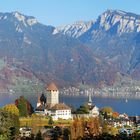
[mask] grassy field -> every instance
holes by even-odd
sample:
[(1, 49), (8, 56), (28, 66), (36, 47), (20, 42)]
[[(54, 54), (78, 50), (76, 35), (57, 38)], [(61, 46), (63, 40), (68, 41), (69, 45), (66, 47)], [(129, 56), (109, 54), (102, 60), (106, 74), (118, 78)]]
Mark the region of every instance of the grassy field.
[[(44, 117), (25, 117), (27, 118), (23, 117), (25, 118), (20, 118), (20, 127), (27, 126), (27, 127), (31, 127), (33, 131), (33, 133), (36, 133), (37, 131), (45, 126), (50, 126), (48, 123), (49, 119), (50, 118)], [(65, 120), (59, 119), (61, 120), (54, 121), (54, 122), (51, 126), (70, 126), (71, 124), (71, 120)]]

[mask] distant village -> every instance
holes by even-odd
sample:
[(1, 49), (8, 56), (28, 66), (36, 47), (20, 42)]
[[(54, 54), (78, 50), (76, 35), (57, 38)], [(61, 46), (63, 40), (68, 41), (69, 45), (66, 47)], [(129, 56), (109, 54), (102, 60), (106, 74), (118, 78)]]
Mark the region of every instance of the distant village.
[[(92, 139), (99, 140), (107, 136), (107, 140), (111, 138), (118, 140), (124, 138), (128, 139), (133, 138), (140, 138), (140, 116), (129, 116), (126, 114), (120, 114), (116, 112), (110, 107), (104, 107), (99, 109), (92, 101), (92, 94), (88, 91), (87, 98), (87, 102), (83, 103), (84, 104), (79, 105), (79, 108), (75, 109), (68, 105), (64, 103), (59, 102), (59, 90), (55, 83), (51, 83), (46, 86), (44, 94), (38, 94), (38, 98), (36, 102), (36, 108), (33, 110), (32, 106), (29, 101), (22, 96), (18, 99), (15, 100), (15, 105), (13, 104), (6, 105), (0, 109), (0, 115), (1, 119), (0, 121), (1, 127), (0, 140), (10, 140), (13, 136), (13, 140), (27, 140), (25, 139), (34, 140), (58, 140), (56, 139), (65, 140), (79, 140), (79, 138), (82, 140)], [(4, 113), (11, 113), (5, 117)], [(8, 129), (5, 131), (5, 127)], [(11, 123), (12, 120), (12, 125)]]
[[(102, 114), (105, 120), (106, 121), (107, 121), (109, 127), (120, 128), (116, 134), (120, 133), (121, 134), (125, 134), (128, 136), (133, 134), (134, 130), (135, 129), (132, 129), (135, 123), (137, 122), (138, 127), (139, 125), (139, 117), (130, 117), (126, 114), (119, 114), (119, 113), (100, 110), (96, 105), (92, 103), (92, 100), (90, 92), (86, 92), (89, 94), (87, 94), (88, 98), (86, 103), (83, 103), (83, 104), (88, 110), (88, 112), (85, 112), (85, 110), (82, 110), (82, 104), (80, 107), (81, 107), (81, 111), (79, 107), (79, 111), (80, 112), (72, 112), (72, 108), (64, 103), (60, 103), (59, 100), (59, 91), (55, 83), (50, 83), (46, 88), (46, 98), (44, 94), (40, 95), (38, 95), (38, 99), (35, 111), (35, 115), (36, 114), (44, 116), (51, 116), (51, 117), (53, 121), (64, 120), (70, 120), (74, 121), (76, 117), (77, 118), (81, 119), (84, 118), (88, 119), (93, 118), (99, 118), (101, 114)], [(85, 129), (84, 132), (85, 134), (89, 134), (89, 127), (91, 127), (87, 125), (84, 129)], [(101, 131), (102, 127), (99, 127), (99, 131)], [(23, 135), (22, 133), (22, 129), (21, 132), (22, 136)], [(114, 118), (110, 117), (113, 116), (114, 116)], [(124, 127), (127, 126), (127, 128)], [(24, 133), (26, 132), (24, 131), (23, 131)], [(28, 137), (28, 132), (27, 135)]]

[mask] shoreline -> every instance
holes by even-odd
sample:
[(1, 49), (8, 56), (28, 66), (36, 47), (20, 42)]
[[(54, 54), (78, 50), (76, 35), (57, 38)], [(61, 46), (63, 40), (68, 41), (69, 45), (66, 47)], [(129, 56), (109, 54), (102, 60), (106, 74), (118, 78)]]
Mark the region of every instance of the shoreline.
[[(90, 97), (95, 98), (93, 97), (98, 98), (103, 98), (108, 99), (106, 98), (113, 99), (135, 99), (140, 100), (140, 96), (132, 96), (134, 97), (127, 96), (123, 97), (125, 96), (112, 96), (98, 95), (93, 95)], [(61, 94), (60, 97), (73, 97), (77, 98), (82, 97), (88, 97), (88, 95), (67, 95)]]

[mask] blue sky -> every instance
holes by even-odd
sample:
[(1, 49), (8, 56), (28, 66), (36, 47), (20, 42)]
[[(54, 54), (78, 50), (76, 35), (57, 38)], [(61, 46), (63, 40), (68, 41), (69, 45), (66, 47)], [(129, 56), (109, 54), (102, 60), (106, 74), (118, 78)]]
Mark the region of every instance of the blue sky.
[(22, 13), (22, 14), (29, 15), (36, 17), (38, 21), (44, 24), (56, 26), (62, 25), (75, 22), (76, 21), (82, 20), (87, 21), (96, 19), (103, 12), (108, 9), (117, 9), (126, 11), (133, 12), (140, 15), (140, 10), (139, 6), (140, 4), (140, 0), (0, 0), (0, 12), (7, 12), (18, 11)]

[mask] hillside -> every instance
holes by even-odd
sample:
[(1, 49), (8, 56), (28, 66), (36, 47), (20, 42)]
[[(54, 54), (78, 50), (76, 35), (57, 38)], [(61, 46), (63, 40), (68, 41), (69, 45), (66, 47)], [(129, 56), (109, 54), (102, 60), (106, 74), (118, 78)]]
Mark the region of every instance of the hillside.
[[(88, 84), (95, 83), (93, 84), (98, 84), (98, 82), (104, 78), (100, 73), (100, 66), (107, 70), (109, 68), (106, 66), (104, 67), (103, 62), (99, 58), (94, 55), (91, 48), (83, 44), (79, 40), (60, 34), (53, 35), (53, 32), (55, 28), (51, 26), (45, 26), (40, 23), (33, 17), (26, 16), (21, 14), (17, 12), (12, 13), (0, 13), (0, 59), (1, 63), (0, 76), (0, 84), (1, 92), (5, 93), (11, 91), (17, 92), (20, 94), (30, 92), (32, 92), (37, 80), (40, 83), (45, 84), (50, 82), (55, 81), (60, 87), (69, 85), (76, 86), (82, 81), (86, 82)], [(98, 74), (96, 72), (98, 68)]]
[(93, 21), (85, 22), (78, 22), (71, 25), (62, 26), (57, 28), (54, 30), (54, 34), (59, 33), (75, 38), (79, 40), (84, 44), (90, 46), (93, 50), (94, 54), (109, 63), (111, 63), (116, 71), (120, 72), (121, 73), (127, 74), (132, 76), (132, 78), (139, 80), (140, 78), (139, 72), (140, 68), (139, 63), (140, 50), (139, 52), (140, 40), (139, 38), (140, 34), (140, 16), (135, 14), (118, 10), (107, 10), (107, 11), (100, 15), (97, 20)]
[[(128, 77), (133, 81), (140, 80), (140, 52), (139, 48), (140, 44), (140, 16), (135, 14), (117, 10), (108, 10), (100, 15), (97, 20), (92, 20), (88, 22), (80, 21), (82, 22), (77, 22), (71, 25), (67, 25), (59, 27), (48, 26), (40, 23), (33, 17), (23, 15), (17, 12), (7, 13), (0, 13), (0, 87), (1, 93), (10, 92), (20, 94), (31, 94), (39, 89), (43, 90), (44, 85), (54, 80), (59, 87), (79, 86), (81, 84), (93, 86), (97, 88), (100, 88), (104, 86), (110, 86), (117, 85), (116, 82), (119, 82), (118, 77), (118, 72), (123, 77)], [(41, 85), (36, 86), (37, 81)]]

